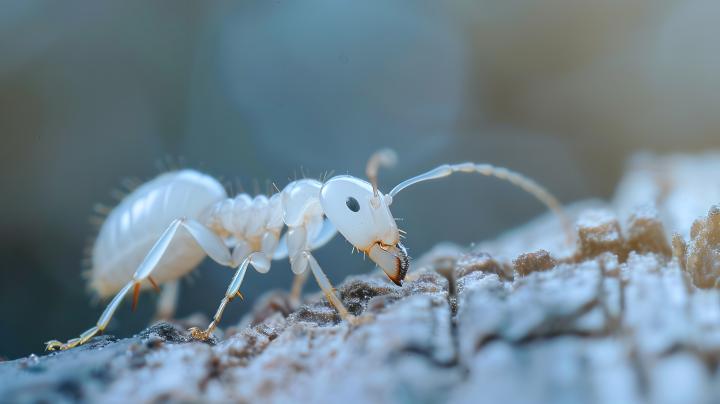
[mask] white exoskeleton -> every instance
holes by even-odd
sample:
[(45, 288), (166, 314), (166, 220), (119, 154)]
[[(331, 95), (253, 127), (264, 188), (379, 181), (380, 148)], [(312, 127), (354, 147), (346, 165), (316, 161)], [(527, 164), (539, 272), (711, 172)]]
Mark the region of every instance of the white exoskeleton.
[[(112, 210), (103, 224), (94, 245), (90, 286), (102, 297), (115, 295), (95, 326), (64, 344), (55, 340), (46, 343), (48, 349), (67, 349), (83, 343), (107, 326), (114, 312), (127, 293), (134, 288), (135, 306), (140, 288), (149, 289), (146, 279), (159, 291), (158, 284), (176, 281), (197, 266), (206, 254), (221, 265), (238, 268), (212, 321), (205, 331), (195, 328), (189, 330), (193, 337), (206, 340), (215, 329), (227, 304), (237, 295), (249, 265), (264, 274), (270, 270), (271, 260), (289, 257), (294, 274), (301, 274), (309, 267), (333, 308), (349, 321), (356, 320), (346, 309), (311, 252), (325, 244), (339, 231), (354, 247), (368, 255), (396, 285), (401, 286), (409, 267), (409, 258), (405, 248), (400, 242), (399, 230), (389, 208), (398, 192), (408, 186), (421, 181), (443, 177), (455, 172), (476, 172), (509, 180), (533, 194), (559, 215), (571, 241), (569, 223), (559, 202), (541, 186), (519, 174), (485, 164), (466, 163), (454, 165), (445, 165), (403, 182), (386, 195), (378, 191), (376, 180), (378, 166), (394, 166), (397, 157), (391, 149), (384, 149), (375, 153), (368, 162), (366, 174), (372, 183), (347, 175), (336, 176), (324, 182), (312, 179), (302, 179), (291, 182), (279, 193), (269, 198), (262, 194), (252, 198), (244, 193), (229, 199), (223, 186), (212, 177), (187, 169), (163, 174), (137, 188)], [(281, 239), (283, 224), (289, 229)]]

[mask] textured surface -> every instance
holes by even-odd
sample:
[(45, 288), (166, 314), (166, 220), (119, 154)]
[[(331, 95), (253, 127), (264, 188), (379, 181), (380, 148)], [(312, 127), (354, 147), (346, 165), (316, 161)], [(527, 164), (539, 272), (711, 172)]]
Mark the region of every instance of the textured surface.
[[(714, 286), (720, 237), (716, 237), (720, 209), (709, 203), (706, 216), (695, 221), (688, 240), (677, 234), (671, 245), (661, 217), (669, 217), (662, 204), (650, 197), (620, 220), (615, 207), (594, 201), (570, 205), (569, 212), (576, 224), (576, 246), (562, 246), (563, 235), (556, 219), (548, 214), (491, 242), (469, 249), (444, 243), (415, 260), (402, 288), (393, 285), (382, 272), (347, 280), (339, 289), (346, 307), (362, 321), (354, 325), (342, 320), (323, 297), (308, 298), (305, 305), (292, 312), (285, 293), (269, 293), (238, 326), (228, 326), (223, 339), (201, 344), (168, 325), (155, 325), (134, 338), (118, 341), (110, 336), (98, 337), (81, 347), (40, 357), (34, 356), (0, 364), (0, 402), (16, 403), (55, 402), (153, 403), (158, 402), (363, 402), (644, 403), (699, 403), (720, 401), (720, 293)], [(626, 185), (627, 190), (643, 189)]]

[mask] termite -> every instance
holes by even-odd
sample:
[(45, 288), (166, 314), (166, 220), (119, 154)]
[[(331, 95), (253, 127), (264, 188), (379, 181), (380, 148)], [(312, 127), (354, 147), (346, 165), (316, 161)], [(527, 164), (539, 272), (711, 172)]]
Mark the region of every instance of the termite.
[[(164, 173), (134, 190), (109, 213), (94, 244), (90, 285), (101, 298), (115, 295), (95, 326), (64, 344), (56, 340), (45, 342), (48, 350), (73, 348), (105, 329), (117, 307), (129, 291), (134, 289), (134, 310), (141, 286), (148, 288), (146, 278), (160, 293), (159, 284), (179, 279), (198, 265), (206, 255), (221, 265), (238, 268), (209, 326), (203, 331), (195, 327), (188, 330), (193, 338), (205, 340), (214, 332), (227, 304), (237, 296), (249, 265), (264, 274), (270, 270), (271, 260), (289, 258), (293, 273), (301, 274), (309, 267), (332, 307), (347, 321), (358, 321), (346, 309), (311, 252), (327, 243), (338, 231), (358, 250), (370, 257), (396, 285), (401, 286), (409, 267), (408, 251), (400, 242), (400, 233), (389, 207), (402, 189), (419, 182), (444, 177), (456, 172), (475, 172), (508, 180), (529, 192), (558, 214), (571, 243), (570, 225), (561, 205), (549, 192), (532, 180), (506, 169), (484, 164), (466, 163), (441, 166), (400, 183), (386, 195), (377, 189), (377, 173), (380, 166), (393, 167), (398, 159), (392, 149), (382, 149), (371, 156), (366, 168), (368, 182), (349, 175), (340, 175), (324, 181), (306, 178), (290, 182), (281, 192), (270, 197), (259, 195), (252, 198), (245, 192), (229, 199), (224, 187), (214, 178), (190, 169)], [(287, 232), (281, 237), (283, 225), (287, 226)]]

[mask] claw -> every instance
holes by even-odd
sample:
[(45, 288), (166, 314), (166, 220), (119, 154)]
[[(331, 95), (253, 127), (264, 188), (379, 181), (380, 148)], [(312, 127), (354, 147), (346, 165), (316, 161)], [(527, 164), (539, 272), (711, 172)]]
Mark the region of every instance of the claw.
[(50, 340), (52, 341), (45, 342), (46, 346), (45, 350), (48, 351), (53, 351), (57, 350), (56, 347), (60, 347), (64, 344), (62, 342), (55, 340)]
[(207, 330), (205, 331), (200, 331), (200, 329), (196, 327), (193, 327), (188, 330), (189, 331), (192, 338), (197, 339), (204, 341), (208, 339), (208, 338), (211, 333), (207, 332)]
[(59, 350), (64, 350), (68, 349), (73, 348), (78, 345), (81, 345), (91, 338), (99, 331), (101, 331), (98, 326), (95, 326), (81, 334), (80, 338), (75, 338), (70, 340), (64, 344), (62, 342), (55, 340), (45, 342), (46, 346), (45, 351), (55, 351), (59, 346)]
[(187, 330), (189, 331), (192, 338), (199, 339), (203, 339), (202, 337), (202, 333), (198, 327), (192, 327)]
[(213, 320), (205, 331), (200, 331), (200, 329), (196, 327), (193, 327), (188, 330), (190, 333), (191, 337), (195, 339), (199, 339), (203, 341), (207, 340), (216, 328), (217, 326), (217, 321)]

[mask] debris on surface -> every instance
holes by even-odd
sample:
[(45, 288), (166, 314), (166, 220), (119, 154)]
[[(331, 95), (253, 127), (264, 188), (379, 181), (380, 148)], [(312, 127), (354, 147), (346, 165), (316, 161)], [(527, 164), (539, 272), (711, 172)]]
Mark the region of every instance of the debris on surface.
[(672, 250), (664, 231), (664, 227), (659, 218), (657, 210), (651, 205), (643, 205), (633, 212), (628, 220), (628, 227), (626, 233), (626, 242), (625, 249), (628, 251), (634, 251), (639, 254), (654, 253), (669, 256), (672, 254)]
[(576, 224), (578, 232), (579, 245), (577, 254), (582, 258), (593, 258), (602, 253), (609, 252), (620, 257), (621, 261), (624, 261), (627, 255), (624, 250), (624, 243), (622, 239), (619, 224), (612, 212), (596, 210), (598, 211), (589, 211), (584, 214)]
[(518, 274), (520, 276), (526, 276), (533, 272), (550, 270), (556, 266), (556, 264), (550, 257), (549, 253), (544, 250), (540, 250), (539, 252), (523, 254), (512, 261), (514, 269)]
[(673, 237), (673, 256), (678, 258), (680, 264), (692, 277), (694, 285), (701, 288), (716, 288), (720, 277), (720, 205), (713, 205), (706, 216), (697, 219), (693, 224), (691, 231), (691, 241), (685, 242), (677, 233)]
[[(576, 245), (567, 247), (559, 222), (549, 214), (473, 249), (443, 243), (415, 261), (401, 288), (381, 273), (357, 276), (339, 287), (339, 294), (349, 311), (361, 320), (352, 324), (343, 320), (325, 299), (309, 300), (293, 312), (285, 292), (271, 292), (255, 302), (256, 308), (237, 326), (229, 326), (224, 337), (204, 344), (169, 324), (159, 324), (121, 341), (111, 336), (96, 337), (77, 348), (0, 363), (0, 403), (83, 402), (123, 403), (194, 402), (230, 403), (247, 402), (448, 403), (502, 402), (577, 403), (699, 403), (720, 401), (720, 290), (714, 285), (720, 274), (720, 205), (707, 205), (707, 215), (696, 219), (691, 229), (668, 228), (668, 203), (651, 197), (631, 209), (618, 209), (618, 200), (640, 201), (621, 192), (646, 192), (648, 188), (626, 181), (612, 205), (589, 201), (575, 204), (568, 209), (577, 227)], [(674, 195), (671, 181), (663, 193)]]

